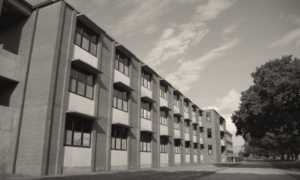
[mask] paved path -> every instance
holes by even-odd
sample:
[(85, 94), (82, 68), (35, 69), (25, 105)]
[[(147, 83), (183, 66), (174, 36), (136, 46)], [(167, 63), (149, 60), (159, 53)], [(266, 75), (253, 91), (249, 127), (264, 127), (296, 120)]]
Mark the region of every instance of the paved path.
[(290, 176), (283, 171), (274, 167), (270, 163), (257, 160), (259, 161), (245, 162), (244, 162), (238, 166), (219, 171), (211, 175), (206, 176), (198, 179), (199, 180), (296, 180)]

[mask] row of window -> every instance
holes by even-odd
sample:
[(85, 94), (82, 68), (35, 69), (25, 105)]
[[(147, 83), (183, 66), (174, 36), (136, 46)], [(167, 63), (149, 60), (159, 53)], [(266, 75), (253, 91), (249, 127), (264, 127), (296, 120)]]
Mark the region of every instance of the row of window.
[(162, 97), (162, 98), (167, 100), (167, 87), (166, 86), (161, 84), (160, 87), (160, 97)]

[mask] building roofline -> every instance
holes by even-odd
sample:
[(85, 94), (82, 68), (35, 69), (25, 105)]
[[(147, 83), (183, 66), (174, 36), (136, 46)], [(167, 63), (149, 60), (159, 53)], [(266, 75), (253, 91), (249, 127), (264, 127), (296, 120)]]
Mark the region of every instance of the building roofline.
[[(131, 54), (133, 58), (140, 62), (142, 65), (150, 67), (157, 76), (162, 79), (166, 79), (161, 76), (154, 70), (148, 65), (139, 58), (127, 48), (124, 46), (109, 34), (103, 29), (95, 22), (83, 13), (82, 13), (78, 10), (75, 8), (69, 3), (64, 0), (48, 0), (33, 6), (25, 0), (17, 0), (19, 1), (28, 7), (32, 10), (34, 10), (38, 8), (44, 7), (54, 3), (62, 1), (72, 8), (80, 14), (80, 16), (84, 16), (88, 20), (100, 29), (104, 31), (100, 34), (104, 35), (113, 41), (117, 44), (121, 45), (122, 47), (123, 48)], [(180, 94), (186, 98), (192, 103), (196, 106), (203, 111), (205, 111), (205, 109), (202, 109), (200, 108), (182, 93), (179, 91), (170, 83), (171, 87), (172, 87), (177, 90)], [(213, 109), (218, 115), (219, 115), (218, 112)]]

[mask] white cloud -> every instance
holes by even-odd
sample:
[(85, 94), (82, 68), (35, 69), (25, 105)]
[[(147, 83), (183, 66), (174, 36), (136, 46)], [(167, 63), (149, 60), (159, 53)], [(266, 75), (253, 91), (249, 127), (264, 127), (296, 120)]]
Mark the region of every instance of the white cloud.
[(226, 121), (226, 129), (233, 134), (237, 133), (236, 132), (236, 128), (234, 124), (232, 123), (231, 118), (232, 113), (236, 110), (237, 110), (239, 105), (240, 101), (241, 94), (234, 89), (231, 89), (226, 96), (217, 99), (213, 106), (206, 107), (203, 109), (208, 108), (212, 108), (216, 110)]
[(233, 25), (230, 25), (224, 28), (222, 32), (222, 35), (227, 35), (232, 33), (236, 30), (237, 26), (236, 24), (231, 24)]
[(299, 41), (300, 43), (300, 28), (296, 28), (298, 29), (295, 29), (286, 34), (281, 38), (275, 41), (268, 45), (269, 48), (280, 47), (293, 43), (293, 42), (297, 44), (295, 45), (298, 46), (300, 45)]
[[(191, 21), (188, 23), (180, 25), (173, 25), (165, 30), (161, 36), (159, 40), (154, 46), (154, 47), (147, 55), (144, 61), (154, 67), (160, 64), (165, 61), (169, 60), (176, 57), (177, 59), (179, 55), (185, 54), (188, 49), (193, 46), (197, 45), (201, 40), (210, 30), (210, 29), (206, 27), (206, 21), (210, 21), (214, 19), (223, 11), (228, 8), (232, 6), (235, 1), (233, 0), (229, 0), (223, 1), (219, 0), (215, 1), (213, 0), (209, 0), (206, 4), (197, 6), (194, 14)], [(178, 31), (177, 34), (174, 32)]]
[(186, 92), (190, 89), (192, 85), (200, 79), (200, 76), (201, 70), (205, 68), (207, 63), (210, 61), (214, 60), (221, 57), (225, 55), (227, 51), (239, 44), (241, 40), (237, 38), (233, 39), (233, 40), (226, 42), (218, 48), (214, 49), (208, 53), (201, 57), (193, 61), (181, 59), (177, 61), (179, 65), (178, 69), (174, 72), (167, 75), (166, 78), (174, 87), (178, 88), (181, 92)]
[(150, 30), (152, 29), (156, 29), (155, 25), (155, 21), (158, 17), (167, 12), (168, 12), (166, 7), (170, 4), (171, 0), (166, 0), (162, 1), (160, 0), (140, 1), (136, 1), (136, 0), (132, 2), (128, 1), (126, 1), (120, 6), (129, 6), (128, 3), (133, 7), (121, 20), (116, 26), (114, 26), (111, 32), (114, 35), (125, 35), (129, 36), (142, 29), (145, 29), (144, 26), (147, 25), (145, 32), (149, 33), (154, 31), (149, 31), (149, 26), (151, 27)]

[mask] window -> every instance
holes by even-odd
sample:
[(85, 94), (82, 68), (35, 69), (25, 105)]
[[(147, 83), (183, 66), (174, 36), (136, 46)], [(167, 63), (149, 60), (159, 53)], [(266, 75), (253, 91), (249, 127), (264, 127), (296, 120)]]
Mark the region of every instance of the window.
[(211, 128), (208, 128), (207, 131), (207, 136), (208, 138), (212, 138), (212, 135)]
[(115, 69), (119, 71), (127, 76), (129, 76), (129, 58), (124, 55), (117, 50), (116, 49), (115, 58)]
[(69, 87), (69, 91), (84, 97), (91, 99), (93, 99), (94, 89), (94, 78), (93, 74), (91, 74), (73, 65), (71, 68), (70, 78)]
[(208, 145), (208, 155), (212, 155), (213, 154), (212, 145)]
[(175, 115), (174, 120), (174, 127), (175, 129), (179, 129), (179, 124), (180, 120), (178, 116), (177, 118)]
[(95, 56), (97, 55), (97, 35), (82, 24), (81, 23), (77, 21), (76, 27), (75, 38), (75, 44), (84, 49)]
[(142, 75), (141, 82), (142, 80), (141, 84), (148, 89), (151, 90), (151, 74), (148, 73), (144, 71), (142, 71)]
[(127, 129), (125, 128), (120, 127), (112, 126), (111, 137), (112, 142), (111, 143), (111, 149), (122, 150), (126, 150), (127, 148)]
[(189, 123), (190, 122), (186, 121), (184, 123), (185, 128), (185, 132), (188, 133), (189, 131)]
[(211, 116), (210, 112), (207, 112), (206, 115), (207, 119), (206, 117), (207, 122), (210, 122), (211, 120)]
[(193, 125), (193, 135), (196, 136), (197, 125)]
[(193, 108), (193, 111), (192, 116), (195, 117), (196, 108)]
[(168, 137), (160, 137), (160, 152), (163, 153), (167, 153), (167, 147), (168, 141)]
[(189, 105), (188, 107), (188, 102), (185, 101), (184, 104), (184, 108), (185, 112), (189, 113), (188, 112), (188, 109)]
[(141, 136), (140, 149), (142, 152), (150, 152), (151, 150), (151, 142), (152, 134), (143, 132), (141, 132)]
[(198, 144), (196, 143), (194, 143), (193, 146), (194, 151), (194, 155), (198, 154), (198, 150), (197, 152), (198, 148)]
[(178, 107), (179, 107), (179, 95), (174, 94), (173, 97), (174, 101), (173, 99), (173, 104)]
[(146, 102), (141, 101), (141, 117), (143, 117), (143, 118), (151, 120), (151, 104)]
[(190, 142), (185, 142), (185, 154), (189, 154), (190, 153), (189, 150), (190, 146)]
[(160, 124), (168, 126), (167, 125), (167, 111), (160, 111)]
[(162, 98), (167, 100), (167, 87), (161, 84), (160, 85), (160, 97), (162, 97)]
[(92, 126), (92, 120), (85, 119), (74, 116), (67, 115), (66, 119), (65, 130), (65, 140), (64, 144), (68, 146), (75, 146), (86, 147), (90, 147), (90, 141)]
[(128, 92), (122, 90), (115, 87), (114, 86), (113, 99), (113, 107), (127, 112), (128, 110)]
[(174, 142), (174, 153), (176, 154), (180, 154), (180, 152), (181, 140), (179, 139), (175, 139)]

